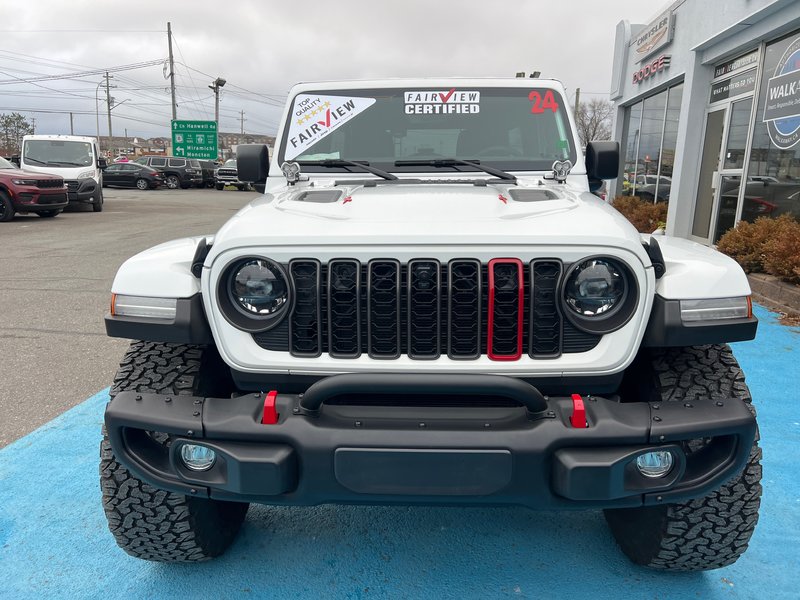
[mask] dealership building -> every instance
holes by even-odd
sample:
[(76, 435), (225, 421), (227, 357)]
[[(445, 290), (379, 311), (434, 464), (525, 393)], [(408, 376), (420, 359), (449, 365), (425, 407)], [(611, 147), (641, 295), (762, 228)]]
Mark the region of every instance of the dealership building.
[(679, 0), (664, 7), (648, 24), (632, 24), (625, 20), (617, 24), (610, 99), (616, 104), (613, 138), (620, 141), (620, 176), (611, 184), (610, 195), (634, 195), (657, 202), (668, 201), (667, 233), (711, 245), (738, 221), (790, 213), (800, 218), (800, 3), (796, 0), (727, 0), (721, 3), (704, 0)]

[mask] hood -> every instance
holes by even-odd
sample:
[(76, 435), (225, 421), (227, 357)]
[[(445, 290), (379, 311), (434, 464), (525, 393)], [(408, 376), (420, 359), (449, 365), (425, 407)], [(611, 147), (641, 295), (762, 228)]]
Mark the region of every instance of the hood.
[(94, 179), (98, 177), (98, 171), (96, 167), (92, 165), (88, 165), (79, 167), (68, 167), (46, 166), (31, 165), (26, 163), (22, 169), (29, 173), (35, 173), (37, 176), (43, 174), (51, 174), (69, 180), (77, 179), (80, 174), (87, 171), (91, 171)]
[(289, 187), (261, 197), (238, 212), (215, 236), (214, 254), (227, 249), (258, 246), (369, 245), (573, 245), (590, 244), (624, 248), (641, 253), (640, 236), (626, 219), (594, 195), (557, 184), (544, 184), (538, 182), (530, 185), (474, 185), (467, 183), (379, 184), (370, 188), (360, 185), (310, 185)]
[(63, 179), (60, 175), (54, 175), (49, 173), (41, 172), (26, 168), (24, 169), (0, 169), (0, 177), (4, 176), (16, 178), (23, 177), (33, 177), (44, 180)]

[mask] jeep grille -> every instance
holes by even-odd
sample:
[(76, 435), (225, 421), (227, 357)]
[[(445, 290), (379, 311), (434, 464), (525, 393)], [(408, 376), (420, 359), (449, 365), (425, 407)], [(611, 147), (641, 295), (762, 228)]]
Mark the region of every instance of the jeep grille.
[[(444, 355), (457, 360), (475, 359), (486, 354), (497, 360), (514, 360), (525, 354), (534, 359), (556, 358), (563, 353), (585, 352), (595, 347), (602, 336), (581, 332), (560, 314), (558, 298), (560, 280), (564, 270), (560, 260), (538, 259), (526, 264), (514, 259), (501, 259), (484, 263), (474, 259), (456, 259), (444, 264), (432, 259), (415, 259), (404, 264), (392, 259), (376, 259), (364, 264), (354, 259), (342, 258), (323, 264), (311, 259), (295, 259), (287, 266), (295, 292), (294, 308), (288, 318), (271, 330), (252, 335), (259, 346), (268, 350), (289, 352), (297, 357), (315, 357), (327, 352), (334, 358), (354, 358), (364, 354), (376, 359), (392, 359), (404, 354), (413, 359), (428, 360)], [(494, 291), (490, 296), (490, 267)], [(490, 322), (492, 326), (491, 341), (488, 334)]]

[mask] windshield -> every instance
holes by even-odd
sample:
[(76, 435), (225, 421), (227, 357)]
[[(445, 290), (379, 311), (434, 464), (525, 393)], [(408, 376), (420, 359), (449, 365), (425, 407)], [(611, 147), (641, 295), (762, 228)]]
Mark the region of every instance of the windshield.
[(0, 157), (0, 169), (17, 169), (16, 165), (15, 165), (4, 158)]
[(226, 160), (223, 166), (226, 167), (236, 167), (237, 163), (236, 159), (229, 159), (227, 160)]
[[(278, 161), (323, 161), (327, 159), (366, 161), (373, 166), (393, 172), (440, 171), (442, 164), (420, 165), (418, 161), (441, 159), (475, 160), (505, 170), (549, 170), (555, 160), (570, 159), (574, 164), (576, 155), (563, 99), (557, 91), (544, 88), (470, 88), (445, 90), (433, 89), (381, 89), (337, 90), (297, 94), (293, 101), (290, 122), (285, 129)], [(330, 171), (329, 165), (303, 165), (303, 172)], [(478, 170), (471, 166), (456, 163), (447, 166), (455, 170)], [(414, 161), (413, 165), (395, 165), (395, 161)], [(337, 170), (348, 171), (346, 165)]]
[(94, 164), (92, 152), (92, 143), (86, 142), (59, 140), (26, 140), (23, 146), (23, 161), (35, 165), (40, 165), (62, 167), (73, 167), (90, 166)]

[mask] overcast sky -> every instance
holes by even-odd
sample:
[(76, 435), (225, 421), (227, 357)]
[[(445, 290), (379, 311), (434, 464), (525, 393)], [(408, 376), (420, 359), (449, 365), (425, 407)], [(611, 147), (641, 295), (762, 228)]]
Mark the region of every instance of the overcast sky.
[[(69, 133), (69, 111), (73, 112), (75, 134), (96, 135), (95, 95), (99, 92), (100, 134), (108, 134), (101, 73), (69, 79), (41, 78), (167, 59), (166, 23), (170, 20), (174, 36), (179, 119), (213, 119), (213, 92), (207, 87), (217, 75), (228, 80), (220, 95), (221, 131), (239, 131), (242, 109), (247, 133), (275, 134), (285, 96), (295, 82), (334, 79), (433, 76), (512, 76), (518, 71), (540, 70), (543, 76), (563, 80), (571, 99), (576, 87), (581, 87), (581, 98), (608, 97), (615, 27), (621, 19), (643, 24), (659, 13), (668, 2), (640, 0), (570, 1), (442, 0), (286, 2), (259, 0), (208, 1), (204, 0), (141, 0), (115, 3), (92, 0), (30, 0), (23, 2), (0, 1), (0, 113), (19, 112), (36, 119), (36, 133)], [(113, 110), (113, 134), (146, 137), (168, 134), (171, 115), (168, 83), (163, 63), (114, 73), (112, 96), (121, 105)]]

